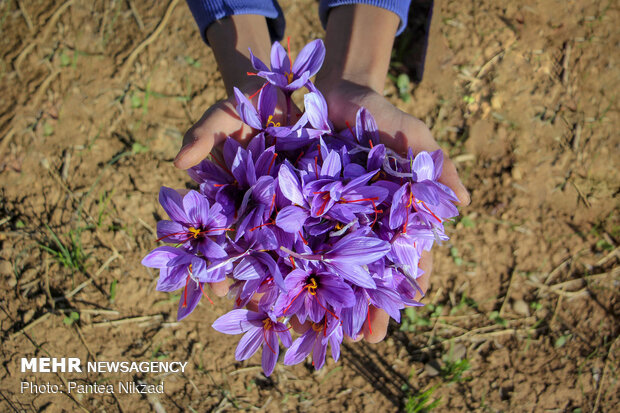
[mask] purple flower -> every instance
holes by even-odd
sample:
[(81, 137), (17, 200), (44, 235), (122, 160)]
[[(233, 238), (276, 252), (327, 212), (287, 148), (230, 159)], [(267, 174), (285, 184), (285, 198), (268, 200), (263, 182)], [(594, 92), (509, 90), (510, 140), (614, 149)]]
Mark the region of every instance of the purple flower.
[(354, 298), (352, 289), (343, 279), (336, 275), (328, 272), (324, 272), (320, 266), (310, 264), (308, 270), (294, 269), (287, 275), (284, 281), (287, 293), (279, 296), (274, 308), (274, 313), (286, 316), (295, 314), (302, 324), (308, 316), (313, 322), (319, 322), (324, 316), (326, 312), (333, 313), (328, 307), (337, 308), (353, 306)]
[(340, 347), (343, 337), (343, 331), (340, 321), (335, 317), (328, 315), (319, 323), (312, 323), (311, 327), (300, 337), (295, 340), (285, 354), (284, 365), (292, 365), (297, 364), (304, 360), (312, 352), (312, 363), (317, 371), (324, 365), (328, 343), (331, 347), (332, 353), (332, 357), (336, 362), (339, 358), (340, 352)]
[(289, 347), (292, 341), (290, 333), (287, 327), (282, 323), (277, 321), (268, 314), (264, 312), (256, 312), (243, 309), (236, 309), (218, 318), (212, 325), (214, 329), (222, 333), (229, 334), (238, 334), (245, 333), (238, 345), (236, 351), (235, 356), (237, 360), (245, 360), (251, 357), (263, 344), (262, 361), (262, 365), (265, 376), (269, 376), (273, 371), (279, 355), (279, 349), (278, 336), (282, 343), (285, 347)]
[(250, 52), (252, 64), (257, 71), (256, 75), (264, 78), (273, 85), (277, 86), (287, 93), (290, 93), (307, 85), (309, 78), (316, 74), (322, 65), (325, 55), (325, 48), (322, 40), (318, 39), (311, 42), (302, 49), (298, 55), (294, 63), (292, 63), (284, 48), (279, 42), (275, 42), (272, 46), (271, 53), (271, 70)]
[(277, 88), (270, 83), (266, 83), (259, 93), (257, 109), (250, 101), (238, 88), (234, 87), (234, 92), (237, 103), (236, 109), (242, 121), (257, 130), (264, 131), (272, 127), (278, 127), (281, 123), (277, 123), (273, 120), (277, 99)]
[(296, 258), (322, 262), (325, 270), (337, 274), (350, 283), (358, 286), (371, 289), (376, 287), (375, 283), (370, 275), (363, 265), (374, 262), (384, 256), (390, 249), (390, 244), (377, 238), (366, 236), (368, 234), (363, 230), (359, 230), (341, 238), (333, 246), (327, 245), (319, 245), (316, 250), (323, 253), (300, 254), (283, 247), (279, 248)]
[(222, 281), (225, 277), (226, 268), (210, 272), (206, 271), (207, 265), (204, 259), (196, 256), (187, 252), (182, 249), (168, 246), (163, 246), (157, 248), (149, 253), (142, 261), (142, 265), (152, 268), (160, 268), (160, 276), (156, 289), (159, 291), (169, 292), (184, 288), (179, 305), (177, 319), (181, 320), (191, 313), (197, 305), (201, 297), (204, 293), (203, 286), (205, 282), (213, 282)]
[(159, 199), (162, 206), (172, 220), (162, 220), (157, 223), (157, 231), (159, 239), (168, 242), (181, 244), (192, 250), (196, 250), (210, 260), (223, 258), (227, 255), (225, 251), (213, 238), (220, 236), (230, 229), (226, 227), (226, 218), (221, 212), (221, 206), (217, 203), (211, 206), (206, 198), (196, 191), (189, 191), (183, 198), (177, 191), (163, 186), (160, 191)]

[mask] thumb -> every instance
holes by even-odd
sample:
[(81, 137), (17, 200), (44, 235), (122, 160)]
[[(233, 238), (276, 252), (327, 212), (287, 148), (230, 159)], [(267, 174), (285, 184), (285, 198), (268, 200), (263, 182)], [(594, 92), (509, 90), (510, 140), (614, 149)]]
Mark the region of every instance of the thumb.
[(224, 100), (210, 107), (203, 115), (199, 121), (195, 124), (185, 133), (183, 141), (183, 146), (175, 158), (174, 165), (178, 168), (183, 169), (187, 169), (199, 163), (208, 156), (214, 146), (222, 143), (229, 136), (239, 139), (247, 129), (237, 114), (232, 103), (228, 100)]

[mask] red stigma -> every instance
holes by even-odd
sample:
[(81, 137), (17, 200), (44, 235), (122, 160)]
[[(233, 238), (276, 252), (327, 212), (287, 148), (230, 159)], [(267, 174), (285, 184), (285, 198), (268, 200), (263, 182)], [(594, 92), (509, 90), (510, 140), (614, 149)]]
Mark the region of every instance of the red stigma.
[(199, 281), (199, 287), (202, 293), (208, 300), (212, 305), (214, 305), (213, 301), (210, 298), (206, 293), (203, 288), (203, 284), (205, 283), (200, 283)]
[(354, 138), (355, 136), (355, 134), (352, 129), (348, 121), (345, 121), (345, 123), (348, 129), (351, 133)]
[(270, 174), (270, 171), (274, 163), (274, 162), (278, 155), (277, 155), (274, 150), (274, 153), (271, 161), (268, 168), (267, 174)]
[(318, 166), (318, 164), (317, 157), (314, 158), (314, 163), (315, 169), (316, 179), (319, 179)]
[(291, 36), (287, 37), (287, 48), (289, 60), (290, 66), (290, 71), (292, 74), (292, 62), (290, 48), (290, 37)]
[[(249, 97), (250, 100), (254, 98), (257, 94), (259, 94), (262, 89), (263, 91), (263, 88), (268, 84), (266, 83), (258, 89), (255, 93), (250, 96)], [(250, 74), (249, 72), (248, 75)], [(253, 75), (255, 75), (254, 73)]]

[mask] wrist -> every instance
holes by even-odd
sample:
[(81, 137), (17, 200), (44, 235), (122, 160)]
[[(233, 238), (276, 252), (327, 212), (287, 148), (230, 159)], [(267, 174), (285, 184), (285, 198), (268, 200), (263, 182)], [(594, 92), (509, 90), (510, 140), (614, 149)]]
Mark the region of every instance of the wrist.
[(379, 93), (383, 91), (385, 79), (389, 65), (394, 38), (400, 19), (396, 14), (390, 11), (370, 5), (357, 4), (337, 7), (331, 10), (328, 17), (326, 35), (326, 59), (323, 67), (317, 76), (316, 82), (319, 87), (326, 88), (337, 84), (341, 81), (353, 83), (373, 90)]
[(249, 15), (233, 15), (217, 21), (207, 28), (206, 36), (212, 48), (228, 94), (232, 97), (234, 85), (249, 90), (256, 86), (257, 90), (262, 84), (259, 79), (254, 79), (246, 74), (254, 71), (250, 58), (249, 48), (255, 56), (265, 62), (269, 62), (271, 43), (267, 23), (264, 16), (247, 14)]

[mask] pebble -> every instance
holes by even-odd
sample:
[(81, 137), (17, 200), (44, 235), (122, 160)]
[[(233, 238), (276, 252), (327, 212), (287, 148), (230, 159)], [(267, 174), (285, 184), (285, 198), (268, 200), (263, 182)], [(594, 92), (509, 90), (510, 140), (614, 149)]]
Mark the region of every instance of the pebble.
[(33, 268), (29, 268), (22, 273), (20, 277), (22, 283), (25, 283), (34, 280), (38, 273), (38, 271), (37, 270)]
[(530, 315), (530, 312), (528, 304), (523, 300), (515, 300), (512, 305), (513, 309), (516, 313), (527, 317), (528, 316)]
[(431, 360), (431, 361), (425, 364), (424, 369), (428, 376), (430, 377), (434, 377), (439, 375), (440, 373), (441, 367), (439, 364), (438, 360)]
[(8, 261), (3, 261), (5, 260), (1, 261), (0, 262), (0, 276), (5, 276), (12, 275), (12, 267), (10, 262)]
[(460, 343), (456, 343), (452, 348), (451, 351), (451, 357), (452, 361), (456, 362), (462, 360), (466, 357), (467, 350), (466, 346)]

